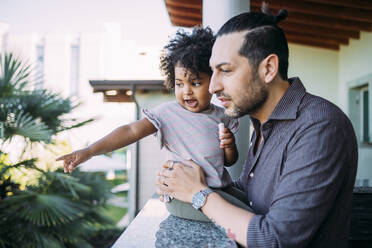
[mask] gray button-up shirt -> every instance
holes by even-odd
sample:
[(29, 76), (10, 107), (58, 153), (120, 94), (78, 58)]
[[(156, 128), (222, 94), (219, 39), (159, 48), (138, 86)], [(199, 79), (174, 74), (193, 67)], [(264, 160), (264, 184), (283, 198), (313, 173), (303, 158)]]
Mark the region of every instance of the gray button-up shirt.
[[(234, 185), (247, 193), (248, 199), (252, 208), (256, 214), (252, 219), (249, 225), (247, 235), (247, 247), (347, 247), (347, 242), (350, 226), (352, 194), (357, 168), (357, 143), (353, 128), (348, 118), (338, 107), (324, 99), (307, 93), (299, 78), (289, 79), (290, 86), (266, 122), (261, 125), (259, 121), (252, 118), (254, 129), (252, 137), (252, 142), (243, 172)], [(256, 153), (252, 150), (257, 140), (257, 134), (261, 129), (263, 140)]]

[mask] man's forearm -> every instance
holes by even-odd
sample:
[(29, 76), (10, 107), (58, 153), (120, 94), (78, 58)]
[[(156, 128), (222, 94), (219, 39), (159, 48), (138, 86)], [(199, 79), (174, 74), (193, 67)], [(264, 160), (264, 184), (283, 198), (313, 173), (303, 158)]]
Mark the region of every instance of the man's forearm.
[(209, 217), (215, 224), (219, 228), (226, 233), (227, 236), (240, 244), (245, 247), (247, 246), (246, 240), (248, 228), (250, 221), (254, 214), (233, 205), (229, 203), (219, 195), (216, 193), (211, 193), (207, 198), (205, 205), (201, 209), (203, 213)]

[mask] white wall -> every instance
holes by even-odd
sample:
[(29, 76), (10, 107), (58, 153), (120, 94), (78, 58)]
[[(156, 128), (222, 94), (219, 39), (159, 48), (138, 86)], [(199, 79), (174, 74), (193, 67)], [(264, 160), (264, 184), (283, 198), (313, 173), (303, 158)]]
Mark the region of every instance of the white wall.
[[(348, 85), (353, 81), (371, 74), (372, 70), (371, 62), (372, 56), (372, 33), (362, 32), (359, 40), (351, 40), (349, 46), (342, 46), (340, 52), (340, 64), (339, 75), (340, 83), (339, 92), (339, 98), (343, 100), (340, 105), (345, 111), (348, 111)], [(368, 179), (372, 180), (372, 146), (361, 145), (359, 149), (359, 161), (358, 166), (357, 179)], [(370, 104), (370, 120), (371, 118), (371, 110), (372, 106)], [(369, 89), (370, 97), (372, 89)]]
[(298, 76), (301, 80), (308, 92), (315, 95), (320, 96), (332, 102), (337, 105), (339, 104), (338, 93), (338, 76), (339, 52), (327, 49), (306, 46), (289, 43), (289, 66), (288, 75), (289, 77)]
[(45, 35), (44, 40), (45, 38), (44, 49), (44, 83), (43, 87), (48, 89), (52, 89), (57, 92), (60, 92), (65, 97), (69, 96), (70, 92), (70, 56), (71, 48), (72, 36), (67, 34), (60, 34), (53, 33)]
[[(372, 33), (361, 32), (360, 40), (350, 39), (350, 44), (347, 46), (341, 46), (340, 53), (340, 63), (339, 76), (340, 80), (339, 97), (342, 99), (348, 99), (347, 82), (348, 82), (372, 73), (371, 58), (372, 60)], [(341, 107), (347, 111), (348, 107), (347, 108), (348, 103), (347, 100), (341, 103)]]

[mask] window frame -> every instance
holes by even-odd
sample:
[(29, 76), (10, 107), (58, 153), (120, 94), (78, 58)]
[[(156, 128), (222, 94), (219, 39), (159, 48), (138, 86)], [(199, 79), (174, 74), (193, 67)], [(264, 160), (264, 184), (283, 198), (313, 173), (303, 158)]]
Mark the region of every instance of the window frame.
[[(356, 133), (358, 138), (358, 143), (360, 147), (372, 148), (372, 73), (367, 75), (351, 81), (347, 82), (349, 98), (348, 103), (348, 114), (353, 124)], [(368, 92), (368, 103), (365, 102), (365, 92)], [(365, 133), (366, 131), (366, 122), (368, 126), (367, 125), (368, 130), (367, 133), (369, 140), (367, 138)], [(367, 115), (365, 112), (365, 104), (367, 104)], [(356, 109), (358, 113), (355, 113)]]

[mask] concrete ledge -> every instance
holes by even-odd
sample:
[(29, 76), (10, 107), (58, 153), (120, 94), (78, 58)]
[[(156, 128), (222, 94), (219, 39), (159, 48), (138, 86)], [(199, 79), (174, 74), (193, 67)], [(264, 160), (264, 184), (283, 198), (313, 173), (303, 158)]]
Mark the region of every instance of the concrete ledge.
[(158, 198), (152, 198), (146, 203), (144, 207), (114, 244), (112, 248), (146, 248), (159, 247), (163, 248), (170, 247), (207, 247), (236, 248), (237, 246), (235, 242), (227, 237), (224, 232), (219, 229), (212, 223), (208, 223), (183, 219), (170, 215), (167, 211), (164, 203), (160, 202)]

